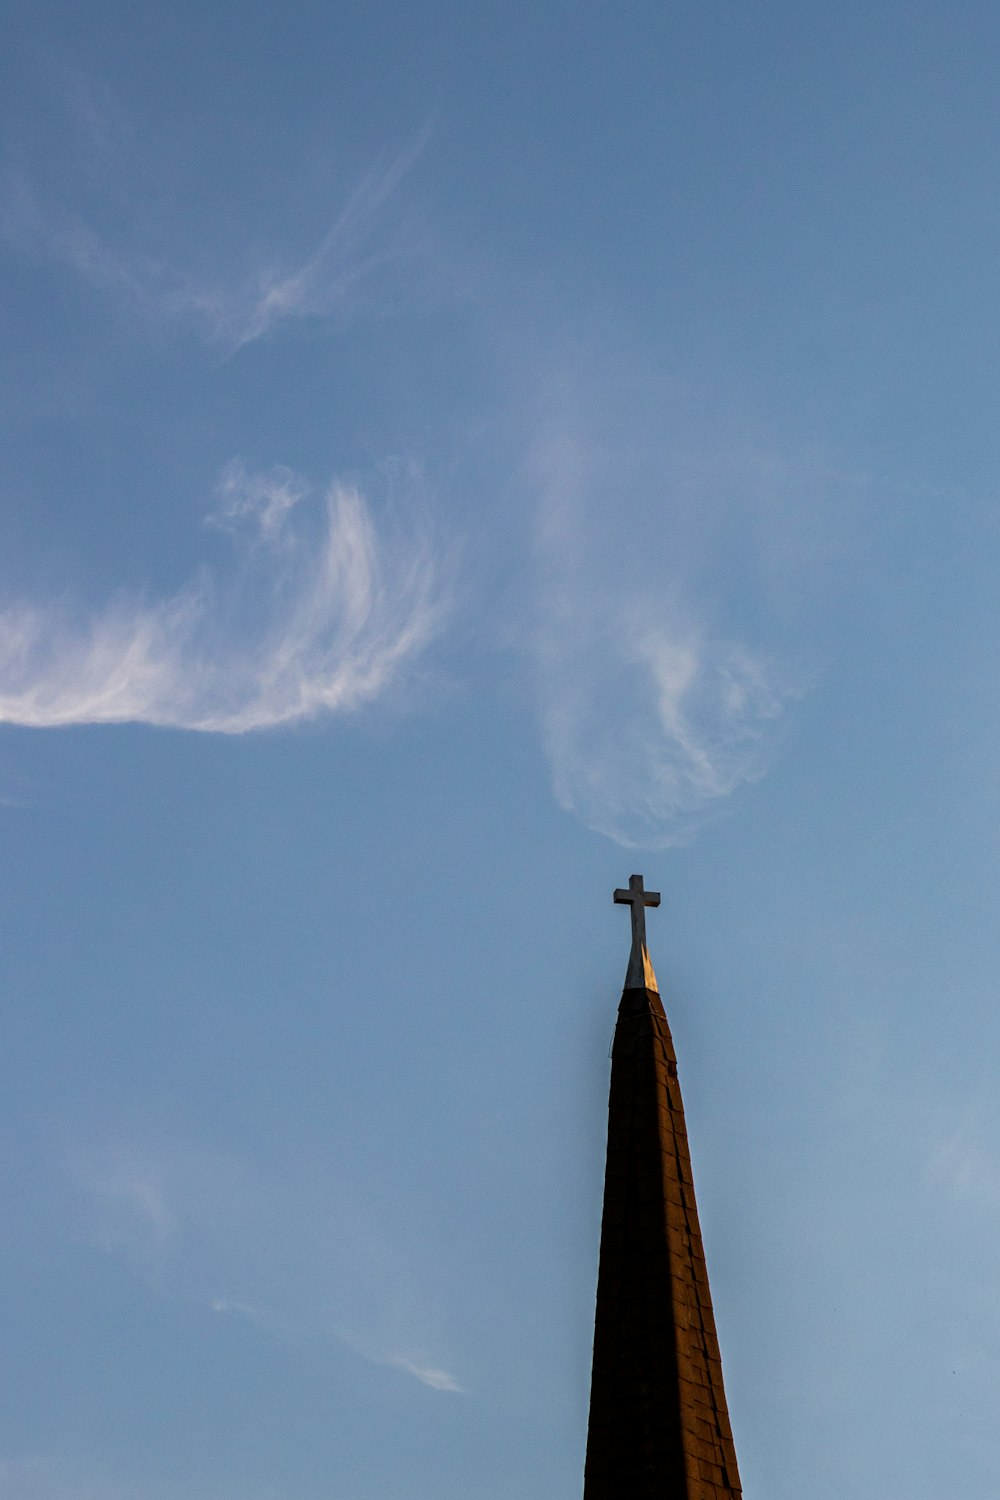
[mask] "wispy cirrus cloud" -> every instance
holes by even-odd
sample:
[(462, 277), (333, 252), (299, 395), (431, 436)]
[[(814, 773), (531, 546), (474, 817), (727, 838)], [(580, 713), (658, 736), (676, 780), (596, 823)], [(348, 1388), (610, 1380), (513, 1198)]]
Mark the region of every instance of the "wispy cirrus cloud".
[(87, 216), (37, 193), (23, 170), (8, 166), (0, 178), (0, 236), (21, 253), (59, 262), (139, 316), (150, 321), (185, 319), (196, 321), (207, 336), (233, 351), (259, 338), (282, 320), (320, 319), (354, 313), (379, 275), (413, 260), (418, 239), (409, 220), (390, 211), (398, 189), (424, 147), (428, 135), (425, 129), (390, 161), (380, 163), (363, 175), (314, 249), (302, 261), (272, 260), (252, 268), (209, 277), (185, 267), (167, 246), (136, 242), (124, 221), (118, 238), (95, 229)]
[(591, 828), (626, 846), (663, 847), (685, 843), (741, 786), (759, 778), (771, 762), (785, 704), (801, 689), (801, 676), (726, 628), (704, 601), (720, 586), (704, 582), (706, 537), (738, 508), (720, 505), (716, 516), (692, 494), (691, 475), (670, 458), (666, 441), (641, 430), (604, 434), (566, 412), (564, 401), (532, 446), (528, 481), (535, 494), (534, 559), (535, 618), (529, 641), (541, 733), (558, 802)]
[(1000, 1128), (995, 1109), (981, 1104), (968, 1107), (954, 1127), (936, 1145), (930, 1154), (927, 1165), (927, 1182), (931, 1187), (948, 1191), (955, 1199), (979, 1204), (993, 1210), (1000, 1208)]
[(426, 526), (378, 530), (365, 497), (356, 486), (334, 482), (319, 505), (307, 505), (308, 484), (285, 468), (250, 474), (236, 462), (224, 471), (214, 523), (232, 532), (238, 555), (233, 573), (224, 579), (203, 570), (183, 589), (159, 602), (123, 597), (89, 616), (58, 602), (27, 602), (0, 608), (0, 722), (32, 727), (134, 722), (206, 732), (237, 734), (352, 710), (378, 697), (422, 653), (441, 625), (447, 606), (447, 584)]
[(448, 1393), (461, 1394), (462, 1388), (454, 1376), (441, 1369), (420, 1364), (400, 1354), (394, 1354), (388, 1358), (387, 1363), (401, 1369), (415, 1378), (421, 1383), (432, 1389)]
[(164, 1143), (127, 1134), (86, 1143), (77, 1139), (65, 1155), (65, 1167), (75, 1193), (81, 1236), (167, 1298), (252, 1324), (267, 1338), (296, 1343), (330, 1339), (372, 1364), (398, 1370), (437, 1392), (461, 1393), (460, 1380), (429, 1353), (443, 1342), (442, 1317), (424, 1283), (418, 1247), (397, 1242), (361, 1190), (332, 1162), (287, 1162), (266, 1168), (190, 1143)]
[(405, 257), (404, 237), (385, 222), (385, 210), (425, 143), (425, 131), (389, 164), (369, 172), (358, 185), (316, 249), (302, 264), (288, 268), (272, 268), (260, 274), (233, 292), (204, 290), (193, 295), (192, 307), (204, 316), (213, 334), (237, 348), (260, 337), (280, 320), (322, 317), (349, 310), (359, 288), (379, 270)]
[(739, 644), (692, 634), (690, 626), (649, 623), (649, 602), (625, 607), (597, 622), (589, 621), (547, 656), (538, 690), (544, 745), (550, 759), (556, 800), (588, 826), (625, 846), (665, 847), (682, 843), (742, 784), (756, 780), (768, 767), (775, 725), (787, 693), (779, 669)]

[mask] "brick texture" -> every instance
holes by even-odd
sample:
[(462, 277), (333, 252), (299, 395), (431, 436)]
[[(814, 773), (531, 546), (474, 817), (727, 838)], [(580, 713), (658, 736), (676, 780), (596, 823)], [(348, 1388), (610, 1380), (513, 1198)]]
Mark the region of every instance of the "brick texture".
[(734, 1500), (742, 1494), (724, 1391), (721, 1363), (697, 1212), (675, 1052), (662, 1003), (655, 989), (629, 989), (623, 992), (612, 1055), (605, 1196), (600, 1253), (584, 1500)]

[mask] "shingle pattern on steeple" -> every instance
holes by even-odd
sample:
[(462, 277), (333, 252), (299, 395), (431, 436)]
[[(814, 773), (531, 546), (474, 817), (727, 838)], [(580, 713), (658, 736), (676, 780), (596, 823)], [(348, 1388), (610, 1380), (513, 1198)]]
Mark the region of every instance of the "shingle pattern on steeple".
[(674, 1046), (660, 997), (654, 988), (625, 988), (613, 1045), (604, 1212), (602, 1227), (584, 1500), (737, 1500), (742, 1494), (723, 1384), (722, 1370), (696, 1204)]

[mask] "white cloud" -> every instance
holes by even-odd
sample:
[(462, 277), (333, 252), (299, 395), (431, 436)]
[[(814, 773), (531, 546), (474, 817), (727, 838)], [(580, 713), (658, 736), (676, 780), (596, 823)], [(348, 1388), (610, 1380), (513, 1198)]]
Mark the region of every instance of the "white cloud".
[(604, 641), (588, 631), (577, 636), (577, 649), (562, 652), (561, 672), (546, 676), (540, 691), (544, 743), (552, 765), (554, 790), (559, 803), (589, 826), (626, 846), (667, 846), (685, 842), (714, 806), (765, 771), (771, 746), (770, 730), (782, 707), (784, 689), (775, 668), (741, 646), (648, 626), (642, 631), (623, 609), (625, 643)]
[(363, 495), (353, 486), (335, 483), (328, 492), (318, 521), (296, 514), (306, 486), (286, 469), (251, 476), (232, 464), (222, 476), (220, 524), (249, 527), (252, 534), (236, 539), (241, 555), (235, 576), (223, 584), (204, 571), (178, 593), (158, 602), (119, 600), (89, 618), (76, 617), (62, 604), (20, 604), (0, 610), (0, 722), (34, 727), (133, 722), (232, 735), (353, 709), (377, 697), (425, 647), (440, 625), (445, 607), (439, 566), (426, 533), (378, 533)]
[(374, 168), (363, 177), (315, 249), (302, 262), (207, 278), (178, 265), (169, 249), (129, 245), (127, 227), (122, 228), (123, 242), (115, 243), (98, 233), (78, 212), (41, 199), (23, 175), (8, 168), (0, 186), (0, 236), (21, 252), (60, 262), (146, 320), (193, 318), (211, 338), (234, 350), (256, 340), (283, 319), (321, 318), (354, 312), (364, 287), (385, 268), (412, 258), (415, 248), (412, 226), (390, 219), (387, 211), (401, 183), (426, 143), (426, 129), (389, 162)]
[(383, 211), (423, 146), (427, 135), (422, 134), (387, 166), (370, 172), (361, 182), (319, 245), (303, 264), (290, 269), (270, 271), (245, 284), (234, 293), (205, 291), (191, 295), (191, 307), (204, 315), (215, 335), (236, 347), (252, 342), (282, 318), (323, 317), (349, 308), (359, 285), (401, 252), (399, 241), (381, 232)]
[(940, 1140), (930, 1155), (927, 1167), (927, 1178), (929, 1186), (946, 1190), (956, 1199), (983, 1204), (991, 1208), (1000, 1207), (1000, 1131), (994, 1112), (975, 1106), (967, 1109), (953, 1130)]
[(237, 459), (226, 465), (218, 486), (219, 506), (208, 522), (224, 530), (236, 530), (245, 524), (256, 527), (264, 541), (273, 543), (282, 532), (289, 513), (308, 493), (308, 488), (300, 476), (284, 466), (277, 466), (266, 472), (248, 473), (242, 462)]
[(209, 1304), (213, 1312), (222, 1315), (238, 1315), (266, 1326), (272, 1324), (273, 1320), (266, 1310), (251, 1305), (236, 1299), (220, 1298), (216, 1297), (210, 1300)]
[(221, 1317), (233, 1317), (245, 1320), (276, 1338), (295, 1340), (302, 1337), (302, 1330), (296, 1328), (267, 1308), (235, 1298), (214, 1296), (207, 1299), (207, 1304), (211, 1311)]
[(159, 1142), (126, 1134), (121, 1137), (73, 1144), (66, 1157), (82, 1236), (167, 1298), (198, 1307), (219, 1318), (239, 1318), (257, 1327), (265, 1337), (301, 1345), (319, 1339), (337, 1343), (371, 1364), (396, 1369), (443, 1393), (460, 1391), (458, 1380), (437, 1360), (422, 1354), (443, 1344), (442, 1315), (426, 1285), (436, 1274), (403, 1224), (388, 1225), (391, 1209), (379, 1213), (336, 1161), (306, 1160), (257, 1165), (189, 1143)]
[(662, 493), (637, 497), (629, 492), (634, 471), (612, 450), (578, 436), (571, 423), (558, 422), (534, 448), (531, 476), (538, 498), (535, 538), (535, 625), (530, 643), (540, 724), (558, 802), (591, 828), (626, 846), (663, 847), (684, 843), (741, 785), (759, 778), (769, 763), (783, 706), (797, 687), (789, 671), (721, 628), (711, 629), (699, 603), (693, 558), (702, 519), (680, 492), (673, 512), (667, 469), (642, 476), (646, 486)]
[(161, 1165), (122, 1141), (102, 1151), (87, 1151), (76, 1141), (67, 1153), (66, 1167), (75, 1186), (89, 1200), (91, 1208), (86, 1225), (86, 1238), (102, 1251), (121, 1258), (152, 1281), (160, 1281), (168, 1259), (176, 1254), (183, 1228), (173, 1207), (168, 1201), (169, 1194)]
[(590, 627), (582, 627), (542, 672), (538, 695), (544, 745), (551, 764), (555, 794), (561, 806), (579, 817), (586, 825), (625, 846), (663, 847), (684, 843), (723, 800), (767, 770), (775, 725), (788, 691), (777, 668), (743, 646), (657, 625), (642, 628), (623, 606), (620, 618), (623, 640)]
[(423, 1365), (399, 1354), (394, 1354), (384, 1362), (401, 1369), (432, 1389), (444, 1392), (462, 1394), (462, 1388), (454, 1376), (443, 1370)]

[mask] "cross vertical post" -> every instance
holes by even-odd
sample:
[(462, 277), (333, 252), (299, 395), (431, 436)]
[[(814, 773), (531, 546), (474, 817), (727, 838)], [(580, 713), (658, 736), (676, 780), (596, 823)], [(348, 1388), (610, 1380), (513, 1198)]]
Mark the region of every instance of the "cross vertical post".
[(661, 893), (645, 891), (643, 876), (639, 874), (631, 874), (628, 889), (619, 888), (614, 891), (614, 903), (619, 904), (628, 904), (631, 908), (632, 945), (626, 979), (626, 988), (649, 988), (657, 991), (655, 976), (649, 958), (646, 939), (645, 916), (645, 907), (659, 907)]

